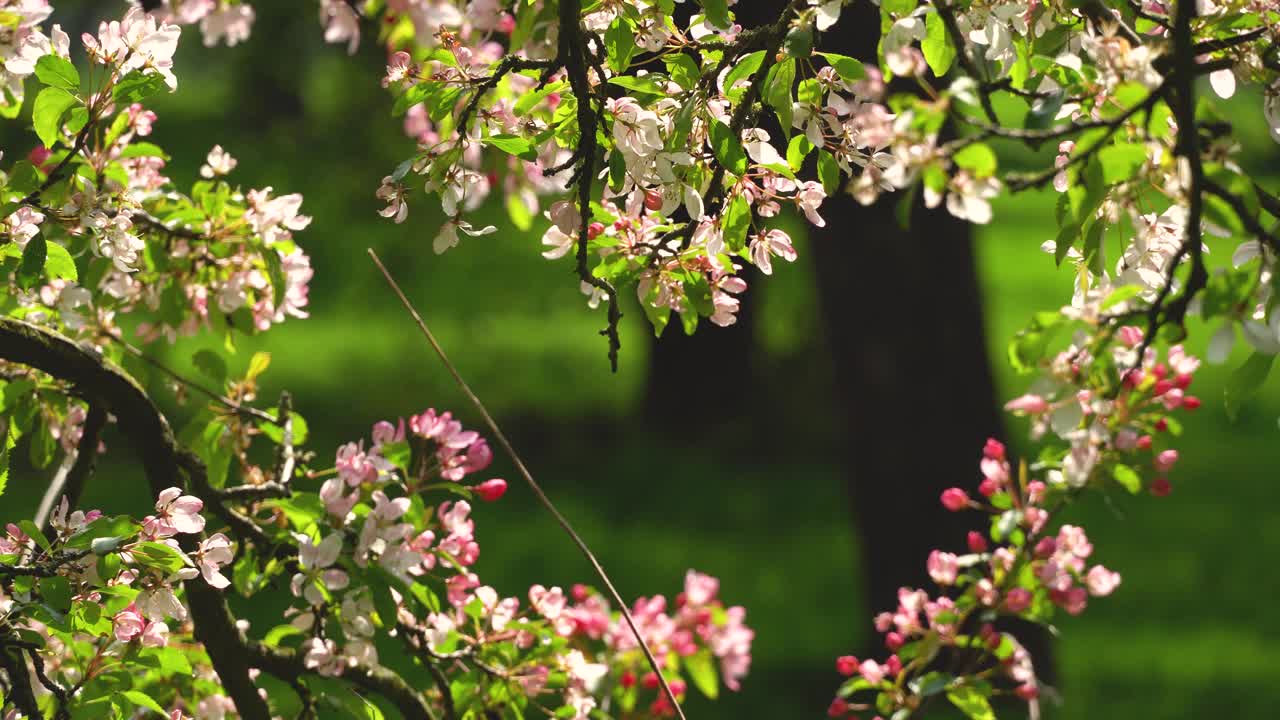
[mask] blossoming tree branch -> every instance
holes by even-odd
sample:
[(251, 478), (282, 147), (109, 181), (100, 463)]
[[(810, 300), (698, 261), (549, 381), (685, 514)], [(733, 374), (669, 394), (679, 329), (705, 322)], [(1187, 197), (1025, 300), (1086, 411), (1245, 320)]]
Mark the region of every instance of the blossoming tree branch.
[[(992, 197), (1040, 189), (1058, 193), (1057, 236), (1043, 247), (1075, 276), (1075, 295), (1044, 311), (1010, 342), (1009, 358), (1029, 385), (1006, 409), (1029, 418), (1040, 455), (1015, 460), (995, 438), (981, 448), (977, 486), (962, 478), (939, 499), (948, 510), (975, 514), (974, 531), (923, 559), (932, 588), (902, 588), (898, 606), (874, 617), (885, 655), (835, 661), (843, 680), (827, 710), (829, 717), (911, 718), (942, 702), (975, 719), (991, 718), (1004, 696), (1038, 716), (1041, 690), (1033, 660), (1003, 621), (1012, 617), (1046, 624), (1116, 590), (1120, 574), (1095, 562), (1085, 530), (1054, 519), (1084, 491), (1171, 492), (1180, 415), (1201, 405), (1188, 390), (1200, 362), (1180, 346), (1190, 314), (1215, 324), (1208, 360), (1224, 362), (1238, 334), (1254, 349), (1227, 388), (1230, 413), (1264, 380), (1280, 344), (1280, 317), (1273, 294), (1280, 198), (1238, 166), (1235, 143), (1212, 98), (1261, 87), (1263, 111), (1280, 138), (1280, 10), (1274, 1), (882, 2), (878, 55), (860, 59), (821, 51), (848, 2), (791, 0), (768, 25), (740, 28), (728, 0), (594, 0), (320, 0), (323, 37), (354, 52), (362, 41), (386, 46), (384, 86), (416, 149), (375, 188), (387, 218), (404, 223), (425, 190), (445, 211), (435, 253), (499, 231), (468, 219), (499, 188), (513, 229), (543, 227), (544, 257), (571, 265), (617, 364), (622, 293), (633, 293), (653, 327), (733, 324), (748, 263), (766, 274), (797, 257), (790, 237), (770, 219), (790, 211), (819, 226), (828, 195), (926, 205), (978, 224), (993, 221)], [(305, 448), (308, 427), (287, 396), (263, 405), (257, 388), (270, 356), (237, 356), (236, 339), (307, 317), (310, 262), (295, 237), (309, 226), (298, 195), (236, 185), (234, 149), (212, 148), (198, 178), (169, 179), (165, 151), (147, 140), (157, 119), (145, 101), (180, 86), (172, 56), (188, 25), (209, 45), (237, 45), (253, 32), (252, 5), (224, 0), (138, 2), (73, 43), (46, 0), (0, 0), (0, 113), (30, 128), (31, 148), (4, 149), (0, 233), (0, 494), (9, 481), (9, 456), (22, 448), (51, 479), (36, 518), (13, 520), (0, 544), (0, 678), (6, 718), (121, 717), (148, 710), (173, 717), (312, 717), (337, 711), (358, 717), (661, 717), (677, 714), (690, 684), (711, 698), (747, 675), (753, 636), (742, 608), (721, 602), (716, 579), (690, 570), (673, 602), (658, 594), (620, 608), (613, 592), (534, 586), (521, 599), (480, 581), (472, 501), (497, 501), (507, 482), (482, 476), (493, 455), (485, 439), (436, 409), (373, 425), (368, 437), (337, 448), (331, 463)], [(146, 345), (201, 333), (224, 342), (193, 357), (200, 380), (157, 367), (206, 405), (179, 433), (122, 364), (154, 361)], [(114, 424), (157, 501), (133, 516), (110, 516), (77, 506)], [(285, 595), (289, 608), (274, 627), (254, 627), (232, 615), (226, 596)], [(994, 148), (1003, 142), (1058, 150), (1031, 173), (1002, 170)], [(413, 663), (393, 670), (378, 659), (391, 645)]]

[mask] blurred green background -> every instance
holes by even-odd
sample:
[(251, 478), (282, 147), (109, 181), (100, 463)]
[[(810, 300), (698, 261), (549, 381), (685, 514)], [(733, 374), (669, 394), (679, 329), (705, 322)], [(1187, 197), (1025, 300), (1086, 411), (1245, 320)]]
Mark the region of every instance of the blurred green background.
[[(397, 226), (376, 216), (378, 180), (413, 151), (378, 84), (383, 59), (369, 41), (355, 58), (322, 43), (312, 3), (258, 3), (259, 22), (250, 41), (233, 49), (205, 49), (190, 28), (176, 62), (179, 92), (153, 103), (159, 117), (153, 139), (174, 156), (167, 173), (182, 186), (194, 180), (207, 148), (218, 142), (241, 161), (231, 180), (303, 195), (314, 224), (298, 238), (315, 265), (309, 320), (292, 321), (241, 346), (240, 365), (254, 349), (273, 353), (263, 400), (287, 387), (312, 427), (311, 445), (324, 461), (339, 443), (366, 436), (371, 423), (432, 407), (453, 409), (472, 428), (480, 424), (380, 280), (363, 250), (374, 247), (392, 268), (471, 384), (496, 414), (549, 492), (598, 554), (625, 595), (677, 592), (687, 567), (718, 575), (726, 601), (745, 605), (756, 634), (754, 667), (742, 690), (713, 704), (694, 698), (687, 707), (691, 718), (820, 718), (838, 679), (832, 662), (867, 643), (871, 611), (860, 599), (853, 528), (840, 460), (842, 436), (804, 241), (798, 243), (802, 258), (751, 290), (762, 295), (756, 355), (687, 370), (688, 403), (713, 403), (720, 392), (752, 393), (777, 413), (768, 425), (726, 421), (696, 434), (666, 432), (661, 423), (638, 421), (650, 342), (638, 308), (626, 308), (620, 372), (610, 374), (599, 330), (604, 314), (588, 312), (569, 264), (541, 259), (537, 233), (519, 234), (496, 209), (485, 210), (503, 230), (436, 257), (429, 246), (441, 218), (431, 202), (414, 196), (408, 222)], [(1124, 574), (1121, 590), (1079, 618), (1063, 618), (1057, 650), (1064, 704), (1047, 712), (1061, 718), (1273, 717), (1280, 694), (1280, 616), (1272, 609), (1280, 587), (1280, 506), (1275, 502), (1280, 404), (1274, 379), (1233, 425), (1220, 404), (1226, 370), (1212, 367), (1199, 373), (1194, 388), (1207, 402), (1188, 419), (1173, 494), (1163, 500), (1091, 497), (1070, 518), (1090, 529), (1097, 559)], [(1002, 202), (977, 242), (990, 341), (1001, 397), (1020, 393), (1025, 383), (1004, 364), (1004, 344), (1035, 310), (1052, 308), (1069, 296), (1071, 277), (1037, 247), (1054, 234), (1051, 193)], [(589, 569), (515, 476), (506, 458), (497, 459), (493, 473), (513, 480), (507, 498), (478, 512), (482, 579), (513, 595), (535, 582), (566, 585), (591, 579)], [(85, 496), (86, 505), (141, 511), (146, 501), (141, 475), (125, 452), (112, 452)], [(1266, 173), (1277, 159), (1255, 96), (1231, 105), (1250, 161)], [(717, 387), (716, 365), (750, 360), (760, 370), (757, 387)], [(5, 516), (33, 509), (43, 478), (10, 483)], [(104, 10), (92, 3), (61, 3), (55, 21), (82, 30)], [(2, 134), (7, 154), (22, 155), (36, 141), (9, 128)], [(155, 350), (183, 367), (199, 341)], [(178, 422), (187, 413), (158, 382), (152, 385)], [(1025, 424), (1011, 420), (1008, 433), (1021, 451)], [(962, 487), (976, 483), (979, 448), (974, 448), (974, 475), (953, 479)], [(1203, 352), (1204, 332), (1190, 348)]]

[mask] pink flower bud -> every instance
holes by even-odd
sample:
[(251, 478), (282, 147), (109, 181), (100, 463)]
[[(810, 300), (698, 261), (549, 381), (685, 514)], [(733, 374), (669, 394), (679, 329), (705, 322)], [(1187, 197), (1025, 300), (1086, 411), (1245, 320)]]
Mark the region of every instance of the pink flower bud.
[(645, 192), (644, 201), (645, 208), (651, 211), (657, 211), (661, 209), (663, 205), (663, 198), (661, 193), (655, 190), (650, 190)]
[(860, 667), (860, 672), (865, 679), (873, 684), (879, 684), (884, 678), (884, 668), (872, 660), (865, 660)]
[(599, 222), (592, 222), (588, 227), (588, 238), (593, 239), (602, 234), (605, 230), (605, 226)]
[(997, 460), (1003, 460), (1005, 457), (1006, 447), (1000, 442), (993, 438), (987, 438), (984, 448), (984, 456), (990, 458)]
[(587, 587), (581, 583), (577, 583), (572, 586), (571, 590), (572, 596), (576, 602), (583, 602), (589, 597), (589, 591)]
[(1154, 429), (1159, 432), (1162, 432), (1166, 431), (1168, 427), (1168, 423), (1166, 419), (1162, 417), (1158, 419), (1154, 425)]
[(1178, 461), (1178, 451), (1171, 449), (1160, 452), (1154, 459), (1153, 466), (1158, 473), (1166, 473), (1170, 471)]
[(957, 512), (963, 510), (969, 505), (970, 500), (966, 492), (960, 488), (952, 487), (941, 492), (941, 503), (948, 511)]
[(842, 675), (848, 677), (858, 673), (859, 660), (855, 656), (849, 655), (838, 657), (836, 663), (837, 672)]
[(1032, 598), (1031, 593), (1027, 590), (1023, 588), (1015, 588), (1006, 593), (1005, 604), (1009, 612), (1015, 613), (1019, 613), (1027, 609), (1030, 605)]
[(1056, 540), (1052, 537), (1043, 537), (1036, 545), (1034, 549), (1035, 555), (1041, 558), (1046, 558), (1052, 555), (1056, 549)]
[(1004, 407), (1006, 411), (1027, 413), (1028, 414), (1039, 414), (1045, 412), (1048, 408), (1048, 403), (1043, 397), (1033, 394), (1026, 394), (1007, 402)]
[(980, 482), (978, 489), (981, 494), (986, 497), (990, 497), (996, 493), (999, 489), (999, 485), (994, 479), (986, 478)]
[(845, 715), (848, 711), (848, 704), (844, 699), (838, 698), (834, 698), (826, 711), (829, 718), (839, 718)]
[(1152, 437), (1149, 435), (1143, 435), (1137, 439), (1135, 447), (1140, 450), (1149, 450), (1152, 444)]
[(1193, 377), (1191, 373), (1182, 373), (1177, 375), (1174, 381), (1177, 388), (1184, 390), (1191, 384)]
[(967, 535), (967, 544), (970, 551), (974, 553), (981, 553), (986, 552), (988, 548), (988, 544), (986, 540), (981, 534), (976, 531), (969, 531)]
[(1156, 477), (1150, 485), (1149, 490), (1152, 495), (1158, 497), (1166, 497), (1171, 491), (1171, 486), (1167, 478), (1163, 477)]
[(901, 633), (893, 631), (886, 634), (885, 641), (886, 648), (892, 652), (895, 652), (905, 644), (905, 640)]
[(1155, 365), (1152, 371), (1155, 376), (1159, 379), (1164, 379), (1168, 374), (1168, 368), (1162, 363)]
[(507, 489), (507, 484), (505, 480), (496, 478), (484, 482), (478, 485), (473, 488), (477, 495), (485, 502), (493, 502), (501, 498), (505, 493)]
[(1182, 407), (1190, 411), (1193, 411), (1197, 409), (1201, 406), (1201, 401), (1198, 397), (1188, 395), (1183, 397)]
[(902, 663), (898, 656), (895, 654), (889, 657), (886, 662), (884, 667), (888, 674), (894, 676), (898, 675), (902, 669)]
[(1030, 702), (1038, 698), (1039, 693), (1038, 686), (1031, 683), (1026, 683), (1016, 688), (1015, 692), (1018, 697), (1025, 701)]
[(623, 673), (620, 679), (620, 685), (624, 688), (630, 688), (634, 686), (637, 680), (635, 674), (629, 670)]

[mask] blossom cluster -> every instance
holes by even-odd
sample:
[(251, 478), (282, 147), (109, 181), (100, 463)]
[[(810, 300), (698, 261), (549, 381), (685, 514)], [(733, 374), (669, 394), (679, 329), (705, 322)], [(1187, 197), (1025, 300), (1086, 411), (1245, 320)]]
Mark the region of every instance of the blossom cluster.
[[(206, 535), (202, 501), (175, 487), (159, 492), (153, 512), (137, 522), (126, 516), (107, 517), (97, 510), (71, 512), (65, 496), (49, 518), (49, 537), (29, 521), (7, 524), (0, 540), (0, 560), (11, 571), (0, 576), (0, 636), (25, 638), (39, 651), (45, 676), (62, 687), (83, 687), (86, 698), (98, 695), (104, 686), (121, 689), (113, 670), (129, 658), (145, 658), (141, 668), (160, 658), (197, 668), (203, 684), (174, 677), (164, 679), (173, 686), (163, 690), (154, 686), (156, 674), (142, 669), (126, 685), (133, 705), (149, 706), (137, 697), (147, 698), (177, 691), (201, 717), (211, 717), (208, 707), (228, 707), (229, 700), (217, 692), (207, 657), (192, 649), (190, 615), (181, 595), (183, 583), (198, 581), (220, 591), (231, 584), (222, 571), (235, 559), (235, 545), (221, 532)], [(52, 700), (48, 687), (39, 685), (42, 694)]]
[[(630, 629), (602, 595), (580, 584), (567, 593), (559, 587), (532, 586), (527, 594), (527, 604), (482, 582), (475, 569), (481, 553), (469, 499), (499, 500), (508, 486), (498, 477), (468, 484), (468, 478), (487, 468), (493, 455), (484, 439), (463, 427), (451, 414), (430, 409), (406, 419), (375, 424), (368, 442), (351, 442), (337, 449), (332, 469), (313, 471), (324, 478), (313, 508), (299, 497), (261, 502), (260, 512), (279, 512), (287, 519), (300, 559), (289, 584), (296, 603), (286, 612), (290, 624), (270, 633), (284, 638), (297, 636), (305, 667), (338, 678), (353, 667), (378, 667), (379, 655), (373, 639), (380, 629), (401, 639), (422, 663), (456, 662), (472, 683), (510, 686), (514, 704), (554, 702), (567, 717), (584, 718), (603, 703), (660, 717), (672, 713)], [(714, 695), (721, 675), (727, 688), (736, 689), (749, 668), (752, 631), (744, 625), (745, 610), (720, 603), (717, 579), (690, 570), (672, 611), (662, 596), (638, 599), (631, 611), (639, 632), (660, 661), (677, 694), (684, 693), (683, 673), (707, 694)], [(428, 505), (427, 493), (448, 493), (463, 497)]]

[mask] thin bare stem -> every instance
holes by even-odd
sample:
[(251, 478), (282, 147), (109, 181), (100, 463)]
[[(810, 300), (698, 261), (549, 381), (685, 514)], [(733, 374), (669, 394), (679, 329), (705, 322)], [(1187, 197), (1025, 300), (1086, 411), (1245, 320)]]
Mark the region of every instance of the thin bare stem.
[(380, 259), (376, 252), (370, 248), (367, 252), (405, 308), (466, 397), (478, 411), (499, 444), (512, 460), (520, 474), (532, 490), (539, 501), (576, 545), (583, 556), (587, 559), (617, 605), (657, 678), (667, 699), (671, 704), (680, 720), (687, 719), (657, 660), (639, 631), (628, 608), (603, 567), (585, 542), (546, 494), (480, 399), (462, 377), (424, 321)]

